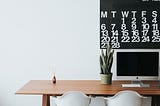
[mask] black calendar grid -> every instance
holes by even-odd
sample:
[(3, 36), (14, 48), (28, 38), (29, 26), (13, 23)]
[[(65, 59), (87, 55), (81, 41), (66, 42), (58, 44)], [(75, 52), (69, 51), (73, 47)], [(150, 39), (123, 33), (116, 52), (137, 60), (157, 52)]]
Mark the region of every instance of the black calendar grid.
[(105, 48), (107, 43), (110, 43), (112, 46), (112, 48), (119, 49), (160, 49), (160, 0), (122, 0), (100, 0), (100, 47), (101, 49)]

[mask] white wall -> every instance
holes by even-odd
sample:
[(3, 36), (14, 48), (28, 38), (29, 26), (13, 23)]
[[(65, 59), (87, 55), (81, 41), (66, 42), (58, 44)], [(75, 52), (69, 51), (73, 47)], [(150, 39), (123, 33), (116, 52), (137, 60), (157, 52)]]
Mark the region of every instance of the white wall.
[(57, 79), (99, 79), (99, 61), (98, 63), (99, 45), (99, 0), (0, 0), (0, 73), (0, 106), (41, 106), (41, 96), (21, 95), (15, 95), (14, 93), (27, 82), (32, 79), (47, 80), (51, 79), (53, 74), (53, 70), (56, 70)]
[(41, 80), (45, 79), (48, 80), (52, 78), (53, 71), (57, 71), (56, 72), (57, 79), (100, 79), (99, 76), (100, 69), (99, 68), (99, 0), (0, 0), (0, 73), (0, 106), (41, 106), (41, 96), (21, 95), (15, 95), (14, 93), (28, 81), (36, 79)]

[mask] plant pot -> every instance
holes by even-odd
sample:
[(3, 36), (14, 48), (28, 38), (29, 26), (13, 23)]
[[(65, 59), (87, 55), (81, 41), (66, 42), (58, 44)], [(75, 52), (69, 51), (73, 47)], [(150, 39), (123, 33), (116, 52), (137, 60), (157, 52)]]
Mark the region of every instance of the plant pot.
[(101, 84), (108, 84), (108, 85), (112, 84), (112, 73), (110, 74), (100, 74), (101, 76)]

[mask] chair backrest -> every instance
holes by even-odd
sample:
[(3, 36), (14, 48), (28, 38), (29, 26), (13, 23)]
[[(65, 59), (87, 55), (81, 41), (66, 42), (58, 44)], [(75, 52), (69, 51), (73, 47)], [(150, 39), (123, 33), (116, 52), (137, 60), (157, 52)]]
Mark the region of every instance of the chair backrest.
[(126, 91), (121, 91), (115, 94), (113, 97), (106, 98), (105, 97), (106, 101), (107, 106), (142, 106), (142, 99), (147, 98), (147, 97), (142, 96), (135, 91), (125, 90)]
[(55, 98), (55, 102), (56, 106), (89, 106), (91, 99), (92, 98), (90, 98), (82, 92), (76, 91), (67, 91), (69, 92), (65, 92), (62, 96)]

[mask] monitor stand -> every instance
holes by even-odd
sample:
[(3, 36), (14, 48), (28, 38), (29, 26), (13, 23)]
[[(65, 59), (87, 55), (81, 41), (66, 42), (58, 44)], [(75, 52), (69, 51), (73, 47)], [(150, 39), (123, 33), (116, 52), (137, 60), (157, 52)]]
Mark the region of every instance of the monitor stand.
[(132, 79), (131, 84), (140, 84), (141, 87), (150, 87), (150, 85), (149, 84), (145, 84), (140, 80), (133, 80)]

